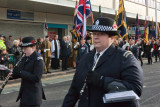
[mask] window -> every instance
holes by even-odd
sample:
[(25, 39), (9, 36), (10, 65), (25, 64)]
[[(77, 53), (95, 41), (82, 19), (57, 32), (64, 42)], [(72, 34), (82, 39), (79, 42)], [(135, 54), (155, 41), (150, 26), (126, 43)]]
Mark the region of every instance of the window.
[(155, 8), (155, 0), (148, 0), (148, 6), (154, 8)]
[(141, 4), (145, 4), (144, 5), (146, 4), (145, 0), (139, 0), (140, 5)]
[(157, 9), (160, 10), (160, 2), (158, 2), (157, 5)]
[(128, 0), (130, 1), (141, 4), (146, 5), (146, 0)]

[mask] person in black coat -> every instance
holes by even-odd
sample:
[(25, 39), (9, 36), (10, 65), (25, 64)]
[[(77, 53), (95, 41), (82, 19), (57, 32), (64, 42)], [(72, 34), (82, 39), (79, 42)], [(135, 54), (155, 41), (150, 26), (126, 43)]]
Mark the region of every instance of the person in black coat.
[[(88, 30), (93, 32), (93, 41), (95, 49), (95, 50), (83, 56), (76, 70), (72, 83), (68, 92), (64, 99), (62, 107), (74, 107), (77, 101), (78, 101), (78, 107), (139, 107), (139, 102), (135, 100), (123, 101), (111, 103), (104, 103), (102, 98), (104, 94), (112, 92), (124, 91), (128, 90), (132, 90), (139, 96), (141, 96), (142, 92), (143, 84), (143, 71), (140, 65), (137, 60), (132, 53), (133, 52), (123, 50), (122, 48), (116, 47), (113, 44), (115, 38), (116, 37), (114, 36), (119, 34), (119, 32), (116, 28), (118, 27), (114, 24), (114, 20), (109, 18), (105, 18), (101, 17), (101, 18), (96, 19), (94, 25), (93, 25), (91, 30)], [(86, 81), (87, 86), (83, 90), (84, 92), (80, 94), (80, 92), (82, 88), (85, 81)], [(95, 66), (95, 69), (92, 68)], [(103, 29), (106, 28), (108, 29)]]
[(156, 63), (157, 61), (157, 57), (159, 57), (159, 49), (158, 51), (159, 47), (159, 40), (155, 40), (157, 41), (155, 42), (153, 47), (154, 49), (155, 61)]
[(19, 101), (20, 99), (20, 106), (18, 107), (40, 107), (41, 103), (42, 103), (42, 99), (46, 99), (45, 96), (42, 85), (41, 80), (42, 74), (44, 70), (44, 62), (42, 57), (38, 55), (38, 53), (36, 51), (36, 43), (34, 38), (32, 37), (26, 37), (24, 38), (23, 38), (21, 46), (22, 46), (23, 50), (24, 54), (25, 52), (25, 57), (22, 58), (20, 65), (13, 70), (13, 77), (17, 76), (18, 75), (22, 78), (21, 85), (20, 89), (19, 94), (16, 101)]
[(63, 39), (61, 46), (62, 62), (62, 71), (67, 70), (67, 66), (69, 55), (71, 54), (70, 50), (71, 52), (71, 48), (68, 41), (67, 40), (67, 36), (64, 36)]
[(142, 56), (144, 52), (142, 41), (138, 41), (138, 44), (137, 45), (139, 50), (138, 57), (139, 61), (140, 59), (141, 65), (142, 67), (143, 65), (143, 63)]
[(92, 38), (88, 36), (84, 39), (86, 39), (86, 44), (88, 48), (88, 52), (90, 52), (91, 51), (90, 46), (91, 48), (91, 44)]
[(84, 39), (82, 38), (81, 37), (79, 48), (78, 46), (78, 51), (76, 59), (76, 65), (80, 64), (79, 63), (79, 62), (84, 54), (88, 53), (88, 46), (86, 44)]
[(151, 45), (147, 44), (149, 45), (145, 44), (145, 51), (147, 55), (148, 63), (148, 64), (152, 64), (153, 63), (152, 58), (152, 51), (151, 53), (152, 49), (152, 45), (150, 44)]
[(20, 57), (21, 57), (22, 53), (22, 51), (19, 45), (20, 44), (18, 40), (14, 40), (13, 43), (13, 45), (11, 49), (11, 54), (14, 54), (14, 60), (13, 65), (15, 65)]
[(139, 51), (137, 45), (135, 45), (135, 40), (131, 39), (129, 41), (130, 46), (130, 50), (136, 58), (137, 59), (138, 59), (138, 55)]
[(122, 39), (123, 38), (118, 38), (118, 45), (121, 49), (123, 47), (124, 43)]

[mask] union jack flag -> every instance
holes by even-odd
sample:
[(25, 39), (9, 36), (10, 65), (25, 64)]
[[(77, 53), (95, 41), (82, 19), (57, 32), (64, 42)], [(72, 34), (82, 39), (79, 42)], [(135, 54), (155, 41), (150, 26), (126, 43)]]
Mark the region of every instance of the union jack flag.
[(87, 33), (86, 30), (86, 19), (91, 16), (91, 5), (90, 0), (79, 0), (78, 11), (77, 10), (76, 28), (75, 28), (78, 32), (83, 38), (84, 39)]

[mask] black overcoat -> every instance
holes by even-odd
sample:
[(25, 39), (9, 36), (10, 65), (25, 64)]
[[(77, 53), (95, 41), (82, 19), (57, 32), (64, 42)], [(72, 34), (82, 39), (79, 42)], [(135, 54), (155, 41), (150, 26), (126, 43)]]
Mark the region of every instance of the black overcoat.
[(75, 74), (70, 88), (64, 100), (62, 107), (74, 107), (77, 101), (78, 101), (78, 107), (139, 107), (139, 102), (137, 101), (129, 101), (116, 103), (104, 104), (102, 99), (103, 95), (107, 93), (107, 85), (111, 82), (115, 80), (119, 80), (126, 86), (128, 90), (132, 90), (139, 96), (141, 96), (143, 85), (143, 71), (139, 63), (133, 54), (127, 56), (123, 54), (127, 51), (120, 48), (113, 45), (111, 45), (104, 53), (101, 57), (94, 72), (100, 73), (101, 75), (105, 76), (104, 84), (104, 88), (102, 89), (95, 87), (91, 86), (87, 86), (82, 96), (80, 95), (80, 91), (84, 83), (88, 71), (92, 71), (91, 70), (93, 66), (93, 62), (95, 53), (95, 50), (85, 55), (84, 56), (81, 60), (79, 64)]
[(40, 105), (42, 103), (42, 99), (46, 99), (45, 96), (42, 85), (41, 80), (42, 75), (44, 68), (44, 62), (42, 58), (43, 57), (38, 56), (38, 54), (39, 53), (35, 52), (31, 54), (32, 55), (28, 57), (24, 57), (22, 60), (21, 65), (20, 63), (21, 74), (22, 82), (21, 80), (21, 85), (18, 97), (16, 101), (18, 101), (20, 98), (20, 103), (22, 103), (24, 105)]

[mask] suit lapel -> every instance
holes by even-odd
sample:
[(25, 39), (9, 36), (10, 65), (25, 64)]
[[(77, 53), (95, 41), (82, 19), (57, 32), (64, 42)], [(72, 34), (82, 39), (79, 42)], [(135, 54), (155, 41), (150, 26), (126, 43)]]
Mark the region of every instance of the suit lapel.
[(97, 68), (102, 65), (102, 64), (108, 60), (115, 50), (115, 46), (113, 45), (111, 45), (103, 54), (100, 58), (96, 66), (96, 68)]

